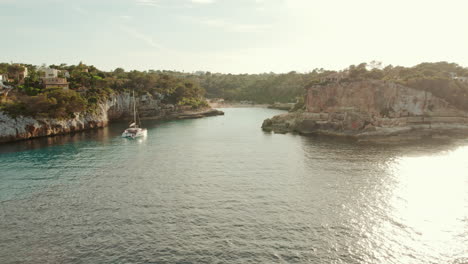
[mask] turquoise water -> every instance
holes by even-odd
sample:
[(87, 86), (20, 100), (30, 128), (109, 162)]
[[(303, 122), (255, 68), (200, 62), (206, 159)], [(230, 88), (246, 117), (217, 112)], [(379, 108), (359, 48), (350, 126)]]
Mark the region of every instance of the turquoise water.
[(108, 128), (84, 133), (0, 145), (0, 263), (464, 263), (468, 262), (468, 140), (398, 146), (365, 145), (334, 139), (263, 133), (260, 127), (263, 119), (282, 112), (268, 109), (224, 109), (226, 116), (160, 123), (146, 122), (148, 137), (143, 140), (131, 140), (119, 138), (126, 124), (114, 124)]

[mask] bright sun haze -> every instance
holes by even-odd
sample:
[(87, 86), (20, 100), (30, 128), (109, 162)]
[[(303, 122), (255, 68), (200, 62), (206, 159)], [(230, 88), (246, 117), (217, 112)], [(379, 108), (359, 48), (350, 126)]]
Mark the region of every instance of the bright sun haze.
[(375, 60), (394, 65), (412, 66), (422, 62), (449, 61), (468, 66), (468, 34), (464, 33), (468, 25), (468, 2), (461, 0), (431, 1), (416, 0), (412, 1), (398, 0), (387, 1), (363, 0), (350, 1), (346, 0), (319, 1), (315, 0), (106, 0), (95, 1), (87, 0), (71, 1), (55, 0), (0, 0), (0, 23), (7, 26), (2, 29), (2, 39), (0, 61), (26, 62), (38, 65), (60, 63), (75, 64), (80, 61), (90, 63), (103, 70), (111, 70), (120, 67), (130, 70), (164, 69), (190, 72), (199, 70), (216, 72), (233, 73), (287, 72), (292, 71), (307, 72), (317, 67), (338, 70), (356, 63)]

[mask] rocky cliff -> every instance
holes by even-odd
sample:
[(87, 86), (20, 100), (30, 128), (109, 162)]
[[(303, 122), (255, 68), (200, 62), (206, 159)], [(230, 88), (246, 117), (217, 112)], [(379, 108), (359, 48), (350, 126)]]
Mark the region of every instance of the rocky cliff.
[(92, 114), (83, 114), (77, 113), (75, 118), (66, 120), (52, 119), (48, 119), (44, 118), (40, 119), (36, 119), (31, 117), (25, 117), (21, 116), (14, 118), (0, 111), (0, 143), (32, 138), (62, 134), (107, 126), (109, 120), (105, 108), (105, 104), (99, 105), (99, 109), (98, 113)]
[[(131, 95), (127, 93), (113, 95), (105, 102), (99, 104), (95, 113), (75, 113), (75, 118), (64, 120), (45, 118), (36, 118), (22, 116), (16, 117), (12, 117), (0, 111), (0, 143), (39, 137), (63, 134), (108, 126), (109, 121), (123, 119), (131, 119), (133, 112)], [(164, 104), (158, 99), (148, 94), (137, 99), (138, 111), (140, 114), (141, 119), (177, 119), (198, 118), (206, 116), (220, 115), (225, 114), (221, 111), (209, 108), (193, 111), (185, 107)]]
[(362, 141), (398, 142), (423, 138), (432, 138), (452, 136), (468, 136), (468, 113), (457, 108), (441, 98), (435, 96), (429, 92), (415, 89), (389, 82), (381, 81), (359, 81), (361, 82), (333, 83), (321, 86), (319, 85), (308, 88), (305, 100), (306, 111), (297, 112), (280, 115), (264, 121), (262, 128), (266, 131), (272, 131), (280, 133), (293, 132), (304, 134), (318, 134), (350, 137)]

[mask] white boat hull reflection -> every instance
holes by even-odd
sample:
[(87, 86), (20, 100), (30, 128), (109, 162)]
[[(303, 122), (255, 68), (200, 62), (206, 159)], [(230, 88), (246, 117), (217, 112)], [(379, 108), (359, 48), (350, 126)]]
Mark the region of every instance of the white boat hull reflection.
[(147, 129), (141, 128), (128, 128), (122, 133), (122, 137), (125, 138), (133, 138), (146, 137), (147, 135)]

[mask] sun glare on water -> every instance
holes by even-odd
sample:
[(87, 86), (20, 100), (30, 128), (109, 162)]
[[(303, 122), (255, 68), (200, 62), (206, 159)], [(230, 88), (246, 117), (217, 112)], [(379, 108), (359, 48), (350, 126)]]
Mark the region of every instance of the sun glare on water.
[[(399, 244), (403, 247), (401, 252), (419, 252), (420, 256), (407, 255), (409, 264), (411, 259), (424, 260), (429, 263), (437, 259), (456, 259), (464, 263), (468, 260), (468, 254), (466, 250), (468, 230), (468, 147), (461, 147), (455, 150), (435, 155), (415, 157), (402, 157), (396, 160), (390, 168), (394, 177), (395, 186), (389, 195), (389, 217), (405, 229), (404, 239), (399, 240)], [(389, 234), (395, 230), (389, 225), (382, 225), (382, 232)]]

